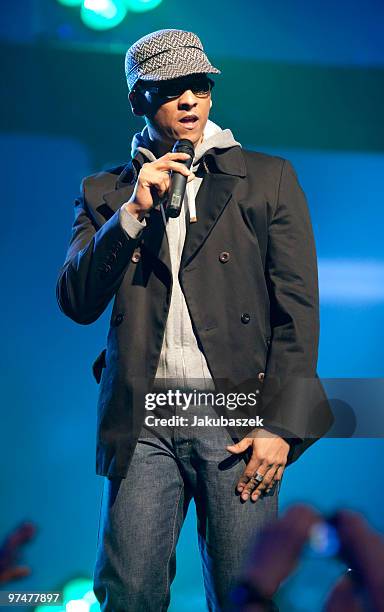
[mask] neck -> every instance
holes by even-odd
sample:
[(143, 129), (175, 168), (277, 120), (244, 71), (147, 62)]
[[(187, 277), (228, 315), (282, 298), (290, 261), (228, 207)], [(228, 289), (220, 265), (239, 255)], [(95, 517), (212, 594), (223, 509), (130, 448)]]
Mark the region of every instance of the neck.
[(150, 148), (156, 158), (158, 158), (164, 155), (168, 152), (172, 151), (173, 146), (175, 142), (167, 142), (160, 139), (155, 136), (155, 137), (149, 132), (149, 137), (151, 145)]
[[(148, 128), (148, 134), (150, 142), (150, 148), (156, 158), (158, 158), (164, 155), (168, 152), (172, 151), (175, 141), (166, 141), (161, 139), (157, 133), (153, 133), (149, 125)], [(202, 134), (198, 142), (194, 143), (195, 148), (203, 141), (204, 135)]]

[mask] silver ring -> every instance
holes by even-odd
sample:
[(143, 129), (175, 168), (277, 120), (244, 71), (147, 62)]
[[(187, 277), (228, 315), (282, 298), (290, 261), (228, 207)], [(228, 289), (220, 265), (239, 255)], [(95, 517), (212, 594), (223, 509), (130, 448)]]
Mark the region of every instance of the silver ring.
[(258, 483), (261, 483), (263, 481), (264, 477), (263, 475), (257, 472), (256, 473), (253, 477)]

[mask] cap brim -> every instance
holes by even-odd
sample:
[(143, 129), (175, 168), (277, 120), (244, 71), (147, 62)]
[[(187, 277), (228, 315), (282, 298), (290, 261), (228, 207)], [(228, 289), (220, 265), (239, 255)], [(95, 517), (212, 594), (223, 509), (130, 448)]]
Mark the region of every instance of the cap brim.
[(221, 71), (212, 65), (203, 50), (191, 48), (183, 48), (181, 49), (173, 49), (152, 59), (152, 61), (142, 65), (138, 71), (137, 77), (141, 80), (150, 81), (155, 81), (168, 80), (193, 74), (221, 74)]
[(140, 80), (149, 81), (156, 81), (169, 80), (177, 78), (194, 74), (221, 74), (221, 71), (217, 69), (212, 66), (207, 69), (200, 69), (184, 67), (180, 69), (175, 73), (174, 66), (170, 71), (167, 66), (165, 66), (155, 72), (147, 74), (140, 76)]

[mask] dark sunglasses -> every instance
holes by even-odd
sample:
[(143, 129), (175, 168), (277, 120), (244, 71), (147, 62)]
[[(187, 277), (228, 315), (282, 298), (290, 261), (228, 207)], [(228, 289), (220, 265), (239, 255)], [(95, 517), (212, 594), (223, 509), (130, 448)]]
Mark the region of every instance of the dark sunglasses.
[(203, 98), (208, 96), (214, 86), (214, 81), (206, 77), (191, 80), (179, 81), (164, 81), (155, 86), (140, 84), (137, 88), (144, 92), (148, 92), (151, 96), (155, 96), (162, 99), (169, 100), (175, 99), (179, 97), (187, 90), (191, 90), (195, 96)]

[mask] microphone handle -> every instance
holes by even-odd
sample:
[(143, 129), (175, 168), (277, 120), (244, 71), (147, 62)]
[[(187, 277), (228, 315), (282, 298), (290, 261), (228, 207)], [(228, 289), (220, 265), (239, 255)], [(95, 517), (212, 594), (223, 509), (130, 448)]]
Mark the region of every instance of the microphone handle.
[[(187, 176), (180, 173), (172, 171), (171, 178), (171, 183), (168, 198), (168, 203), (166, 209), (166, 214), (170, 217), (175, 218), (180, 215), (183, 200), (185, 193), (187, 181)], [(189, 157), (189, 159), (177, 161), (189, 168), (190, 168), (192, 164), (193, 158)]]

